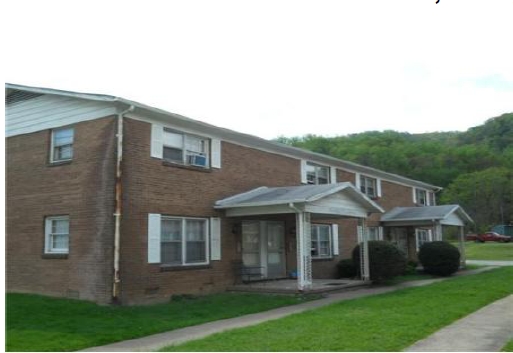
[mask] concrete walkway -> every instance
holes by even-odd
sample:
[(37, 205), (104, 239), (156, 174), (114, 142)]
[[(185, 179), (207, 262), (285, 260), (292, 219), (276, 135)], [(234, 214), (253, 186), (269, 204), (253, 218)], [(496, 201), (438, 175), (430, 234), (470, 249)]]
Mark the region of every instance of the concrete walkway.
[(482, 265), (487, 266), (513, 266), (513, 261), (502, 261), (482, 260), (466, 260), (466, 264)]
[[(102, 346), (92, 347), (83, 351), (97, 351), (106, 352), (121, 351), (125, 352), (136, 351), (155, 351), (169, 345), (176, 345), (188, 341), (203, 338), (212, 334), (222, 332), (227, 330), (255, 325), (266, 321), (278, 319), (283, 317), (328, 305), (336, 302), (390, 292), (405, 288), (422, 286), (446, 280), (448, 278), (440, 278), (436, 279), (423, 280), (408, 282), (393, 286), (379, 287), (369, 287), (354, 289), (354, 290), (330, 294), (325, 298), (291, 306), (283, 307), (267, 311), (229, 319), (220, 320), (199, 325), (184, 328), (136, 339), (119, 342)], [(487, 271), (495, 267), (485, 267), (479, 269), (457, 273), (456, 276), (475, 274)]]
[(417, 343), (405, 350), (411, 352), (489, 352), (500, 351), (503, 346), (511, 339), (513, 339), (513, 294), (487, 306), (459, 320)]

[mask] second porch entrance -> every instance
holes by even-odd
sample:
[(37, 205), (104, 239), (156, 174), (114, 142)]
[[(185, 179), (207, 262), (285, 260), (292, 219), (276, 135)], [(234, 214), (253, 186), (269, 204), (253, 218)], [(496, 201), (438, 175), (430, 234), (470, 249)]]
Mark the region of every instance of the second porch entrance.
[(253, 267), (259, 267), (263, 278), (272, 279), (286, 277), (284, 232), (285, 228), (284, 222), (276, 221), (242, 221), (242, 258), (244, 266)]

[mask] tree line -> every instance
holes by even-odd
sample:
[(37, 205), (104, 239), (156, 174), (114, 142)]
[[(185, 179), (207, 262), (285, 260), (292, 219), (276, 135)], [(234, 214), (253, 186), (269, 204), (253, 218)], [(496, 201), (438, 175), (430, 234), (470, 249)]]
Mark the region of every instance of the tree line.
[(369, 131), (363, 133), (332, 137), (325, 137), (311, 134), (300, 137), (278, 137), (276, 141), (387, 171), (430, 183), (444, 188), (437, 198), (440, 204), (460, 204), (475, 221), (474, 230), (480, 232), (488, 230), (495, 224), (513, 224), (513, 113), (507, 113), (488, 120), (482, 125), (471, 128), (464, 132), (438, 132), (419, 134), (413, 134), (389, 130), (385, 131)]

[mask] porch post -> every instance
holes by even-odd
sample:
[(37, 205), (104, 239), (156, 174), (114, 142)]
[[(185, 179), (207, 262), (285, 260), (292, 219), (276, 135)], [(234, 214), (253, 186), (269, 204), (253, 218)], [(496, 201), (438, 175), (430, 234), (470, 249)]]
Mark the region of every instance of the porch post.
[(361, 279), (365, 281), (370, 280), (369, 256), (368, 241), (368, 234), (366, 226), (366, 222), (364, 218), (360, 218), (360, 225), (362, 233), (362, 243), (360, 247), (360, 263)]
[(460, 253), (460, 265), (462, 268), (466, 268), (466, 258), (464, 241), (465, 237), (464, 230), (464, 226), (461, 226), (460, 228), (459, 241), (458, 245)]
[(296, 215), (296, 226), (297, 248), (297, 264), (298, 286), (298, 290), (303, 291), (312, 288), (312, 277), (311, 254), (311, 236), (310, 217), (310, 213), (306, 212), (298, 212)]
[(439, 221), (436, 221), (434, 224), (434, 230), (435, 232), (434, 241), (442, 241), (443, 239), (443, 230), (442, 226)]

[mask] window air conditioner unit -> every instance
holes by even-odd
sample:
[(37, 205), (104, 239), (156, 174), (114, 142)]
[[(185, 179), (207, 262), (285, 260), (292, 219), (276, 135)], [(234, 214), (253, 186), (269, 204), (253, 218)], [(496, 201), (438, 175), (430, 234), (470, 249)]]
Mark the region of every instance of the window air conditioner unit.
[(189, 155), (188, 158), (188, 164), (191, 165), (195, 166), (206, 167), (206, 163), (207, 161), (205, 156), (199, 155)]

